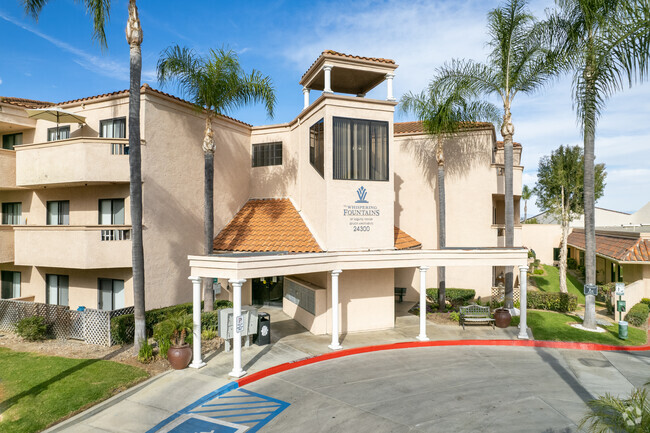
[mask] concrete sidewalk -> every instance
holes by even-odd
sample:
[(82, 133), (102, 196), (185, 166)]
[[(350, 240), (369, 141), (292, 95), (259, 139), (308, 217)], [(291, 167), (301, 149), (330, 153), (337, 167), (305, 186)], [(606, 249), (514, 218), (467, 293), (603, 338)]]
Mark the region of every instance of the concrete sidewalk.
[[(232, 367), (232, 354), (220, 351), (206, 357), (207, 366), (199, 370), (189, 369), (164, 373), (117, 395), (47, 430), (47, 432), (145, 432), (193, 402), (232, 381), (228, 374)], [(262, 308), (271, 314), (272, 345), (254, 346), (242, 350), (243, 369), (249, 374), (277, 365), (329, 352), (330, 335), (314, 336), (276, 307)], [(419, 332), (418, 317), (406, 313), (409, 304), (397, 304), (396, 325), (395, 329), (341, 335), (341, 343), (344, 348), (350, 348), (409, 341), (414, 341)], [(459, 326), (439, 325), (427, 322), (427, 333), (432, 340), (491, 339), (517, 339), (517, 328), (493, 329), (488, 326), (472, 326), (464, 330)]]

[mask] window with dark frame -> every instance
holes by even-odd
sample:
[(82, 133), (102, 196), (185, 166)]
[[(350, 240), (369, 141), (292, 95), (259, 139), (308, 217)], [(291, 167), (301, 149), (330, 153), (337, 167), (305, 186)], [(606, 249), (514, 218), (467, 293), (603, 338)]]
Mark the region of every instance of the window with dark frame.
[(3, 135), (2, 140), (2, 148), (8, 150), (14, 150), (14, 146), (22, 145), (23, 137), (23, 133), (16, 133), (14, 134), (7, 134)]
[(310, 127), (310, 136), (309, 141), (310, 147), (310, 151), (309, 155), (311, 164), (321, 176), (324, 176), (324, 119), (322, 119)]
[(60, 127), (47, 128), (47, 141), (51, 141), (62, 140), (70, 138), (70, 126), (58, 126)]
[(2, 224), (11, 225), (17, 225), (21, 224), (22, 216), (22, 202), (13, 202), (11, 203), (2, 203)]
[(388, 122), (333, 117), (333, 178), (340, 180), (358, 180), (385, 181), (389, 180), (388, 129)]
[(124, 280), (111, 279), (107, 278), (98, 278), (98, 309), (108, 311), (124, 308), (125, 304), (124, 295)]
[(46, 225), (69, 225), (69, 201), (47, 201), (47, 218)]
[(100, 137), (107, 138), (126, 138), (126, 120), (125, 116), (120, 118), (116, 118), (101, 120), (100, 123)]
[(21, 273), (14, 271), (0, 271), (0, 298), (5, 299), (17, 298), (21, 296), (20, 292), (21, 286)]
[(69, 277), (66, 275), (60, 275), (46, 274), (46, 303), (54, 305), (69, 306)]
[(270, 143), (265, 143), (253, 144), (252, 151), (252, 167), (260, 167), (267, 166), (282, 165), (282, 142), (272, 142)]

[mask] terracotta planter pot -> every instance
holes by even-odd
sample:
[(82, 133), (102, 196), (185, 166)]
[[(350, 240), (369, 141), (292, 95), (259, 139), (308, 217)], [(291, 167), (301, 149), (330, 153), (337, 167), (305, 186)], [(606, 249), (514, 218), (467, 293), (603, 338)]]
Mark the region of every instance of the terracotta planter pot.
[(173, 346), (168, 349), (167, 358), (171, 365), (174, 369), (178, 370), (186, 368), (189, 364), (191, 360), (192, 356), (192, 350), (189, 345), (185, 344), (186, 345), (175, 347)]
[(511, 316), (510, 312), (506, 309), (500, 309), (495, 309), (494, 313), (495, 325), (500, 328), (506, 328), (510, 326), (511, 320)]

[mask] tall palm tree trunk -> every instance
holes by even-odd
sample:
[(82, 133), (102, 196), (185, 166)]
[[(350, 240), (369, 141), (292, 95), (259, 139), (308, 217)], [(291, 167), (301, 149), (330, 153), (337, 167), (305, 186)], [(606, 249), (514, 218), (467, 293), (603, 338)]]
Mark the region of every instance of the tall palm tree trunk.
[[(507, 104), (504, 108), (504, 119), (501, 131), (504, 141), (504, 153), (505, 199), (505, 244), (506, 248), (510, 248), (514, 246), (514, 216), (513, 193), (513, 143), (514, 127), (511, 121), (511, 115), (509, 106)], [(513, 267), (506, 267), (505, 284), (505, 307), (510, 309), (514, 308), (513, 295)]]
[(141, 29), (135, 0), (130, 0), (128, 5), (129, 15), (126, 30), (126, 37), (130, 47), (129, 128), (130, 204), (131, 208), (132, 244), (132, 263), (135, 325), (134, 342), (137, 351), (141, 344), (146, 339), (145, 318), (145, 282), (142, 225), (143, 204), (142, 199), (141, 155), (140, 114), (140, 90), (142, 59), (141, 54), (141, 45), (143, 37)]
[[(591, 285), (596, 284), (596, 256), (595, 233), (595, 170), (594, 166), (595, 158), (594, 148), (595, 144), (595, 99), (595, 84), (591, 78), (590, 68), (585, 69), (586, 85), (586, 100), (584, 128), (584, 201), (585, 229), (585, 283)], [(596, 329), (595, 304), (595, 296), (588, 294), (585, 298), (585, 313), (583, 326), (590, 329)]]
[(559, 271), (559, 284), (560, 292), (564, 293), (568, 293), (567, 282), (566, 284), (567, 264), (567, 246), (569, 226), (569, 206), (565, 205), (564, 187), (562, 187), (561, 192), (561, 228), (562, 232)]
[[(441, 142), (439, 137), (436, 155), (438, 167), (437, 177), (438, 191), (438, 233), (439, 249), (445, 248), (446, 244), (446, 208), (445, 197), (444, 174), (444, 156)], [(437, 268), (438, 274), (438, 303), (440, 312), (444, 312), (446, 304), (446, 292), (445, 269), (444, 265)]]
[[(212, 254), (213, 250), (214, 230), (214, 147), (214, 143), (212, 127), (212, 116), (209, 112), (206, 118), (205, 134), (203, 147), (204, 155), (204, 255)], [(214, 307), (214, 297), (211, 278), (203, 278), (203, 287), (204, 311), (213, 311)]]

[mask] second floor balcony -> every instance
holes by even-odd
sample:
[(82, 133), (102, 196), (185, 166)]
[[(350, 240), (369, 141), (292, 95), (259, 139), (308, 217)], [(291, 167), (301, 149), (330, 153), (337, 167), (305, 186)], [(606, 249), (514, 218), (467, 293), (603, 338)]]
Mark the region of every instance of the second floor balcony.
[(0, 225), (0, 263), (6, 263), (14, 261), (14, 235), (13, 226), (5, 225)]
[(131, 268), (131, 253), (131, 226), (77, 226), (63, 225), (55, 226), (51, 225), (43, 226), (26, 225), (22, 226), (13, 226), (14, 232), (14, 265), (80, 269), (117, 268)]
[(129, 183), (128, 139), (102, 138), (91, 138), (79, 137), (42, 143), (26, 144), (16, 146), (15, 179), (15, 184), (20, 187), (34, 187), (51, 185), (60, 186), (76, 186), (88, 184), (117, 183)]
[(5, 189), (16, 189), (16, 153), (12, 150), (0, 149), (0, 190)]

